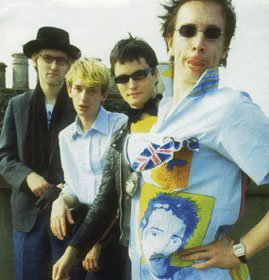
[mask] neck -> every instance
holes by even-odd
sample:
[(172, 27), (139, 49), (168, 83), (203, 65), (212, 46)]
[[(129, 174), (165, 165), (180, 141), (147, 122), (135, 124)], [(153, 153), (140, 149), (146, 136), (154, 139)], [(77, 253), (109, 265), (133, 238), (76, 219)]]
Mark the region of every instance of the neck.
[(151, 115), (147, 113), (142, 113), (139, 118), (138, 120), (141, 121), (148, 118), (149, 117), (151, 117)]
[(196, 83), (186, 81), (178, 72), (179, 71), (176, 67), (174, 70), (173, 95), (173, 106), (175, 106), (179, 104), (189, 93), (193, 88), (195, 84)]
[(91, 129), (92, 126), (94, 122), (94, 120), (84, 119), (86, 118), (80, 118), (81, 126), (81, 128), (83, 132), (84, 133)]
[(47, 84), (44, 84), (40, 83), (40, 85), (44, 93), (45, 103), (50, 104), (55, 104), (57, 100), (58, 96), (63, 85), (63, 83), (60, 85), (55, 86), (51, 86)]
[(173, 101), (171, 106), (168, 112), (167, 116), (170, 115), (170, 114), (177, 105), (181, 103), (184, 98), (188, 95), (193, 88), (195, 84), (196, 83), (185, 81), (182, 77), (178, 72), (177, 68), (175, 68), (174, 71), (173, 91)]
[[(132, 108), (130, 109), (130, 114), (132, 109), (133, 110), (136, 111), (137, 109), (137, 113), (135, 113), (134, 117), (131, 117), (132, 121), (136, 122), (137, 121), (141, 121), (153, 115), (157, 115), (157, 108), (159, 104), (160, 100), (160, 98), (157, 99), (157, 95), (156, 94), (150, 98), (144, 103), (142, 107), (138, 108)], [(133, 115), (131, 113), (129, 117)]]
[(100, 108), (99, 109), (94, 115), (85, 117), (79, 117), (81, 124), (81, 128), (84, 133), (91, 129), (96, 119), (99, 112)]

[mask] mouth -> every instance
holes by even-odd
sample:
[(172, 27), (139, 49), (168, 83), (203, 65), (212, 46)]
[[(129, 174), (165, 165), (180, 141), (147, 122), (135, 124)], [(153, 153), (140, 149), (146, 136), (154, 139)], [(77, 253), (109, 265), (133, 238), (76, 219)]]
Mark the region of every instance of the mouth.
[(151, 261), (161, 261), (166, 258), (165, 257), (163, 254), (153, 254), (155, 255), (151, 255), (149, 259)]
[(129, 93), (128, 96), (129, 97), (134, 97), (134, 98), (140, 95), (142, 93), (136, 92), (131, 92), (133, 93)]
[(48, 73), (48, 76), (53, 77), (57, 77), (58, 75), (58, 73)]
[(78, 107), (80, 111), (87, 111), (88, 107), (83, 105), (79, 105)]
[(187, 63), (192, 71), (197, 72), (199, 72), (205, 70), (206, 66), (206, 61), (203, 60), (198, 58), (193, 58), (188, 60), (187, 59)]

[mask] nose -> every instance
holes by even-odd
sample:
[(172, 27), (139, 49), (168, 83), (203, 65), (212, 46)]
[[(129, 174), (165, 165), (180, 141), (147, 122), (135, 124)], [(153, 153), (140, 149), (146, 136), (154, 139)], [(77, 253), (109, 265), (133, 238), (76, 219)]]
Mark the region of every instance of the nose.
[(169, 243), (167, 239), (168, 238), (159, 238), (158, 240), (154, 240), (156, 241), (152, 244), (152, 248), (154, 252), (154, 254), (161, 254), (165, 255), (165, 253), (166, 249), (169, 244)]
[(194, 37), (193, 36), (192, 43), (192, 50), (194, 51), (201, 52), (199, 51), (204, 51), (205, 49), (205, 38), (203, 32), (198, 31)]
[(81, 91), (80, 94), (80, 99), (81, 101), (85, 101), (87, 97), (87, 93), (85, 89)]
[(53, 69), (57, 68), (58, 65), (57, 64), (56, 59), (55, 59), (51, 62), (50, 67)]
[(137, 81), (135, 81), (131, 76), (128, 82), (129, 89), (130, 88), (132, 89), (137, 88)]

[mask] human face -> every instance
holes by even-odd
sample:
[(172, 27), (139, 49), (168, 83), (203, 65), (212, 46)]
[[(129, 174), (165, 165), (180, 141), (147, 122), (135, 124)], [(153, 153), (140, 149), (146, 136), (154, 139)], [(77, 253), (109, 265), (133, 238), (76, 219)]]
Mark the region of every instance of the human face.
[[(155, 85), (157, 82), (157, 77), (156, 70), (155, 69), (153, 75), (151, 71), (145, 78), (136, 81), (131, 77), (128, 82), (124, 83), (117, 84), (119, 90), (121, 94), (123, 99), (128, 103), (131, 108), (139, 109), (144, 107), (145, 103), (151, 98), (155, 96)], [(132, 61), (128, 61), (122, 64), (118, 62), (115, 63), (114, 68), (115, 77), (122, 75), (130, 75), (136, 71), (148, 69), (150, 66), (146, 62), (144, 58), (139, 58), (139, 61), (136, 60)]]
[[(62, 86), (64, 82), (65, 75), (68, 70), (70, 66), (69, 62), (68, 61), (69, 57), (68, 56), (65, 52), (59, 50), (51, 49), (45, 49), (41, 50), (38, 56), (33, 60), (34, 64), (37, 69), (38, 74), (41, 86)], [(43, 57), (47, 55), (55, 57), (61, 57), (66, 59), (67, 63), (63, 65), (58, 65), (55, 59), (50, 63), (47, 63), (44, 59)]]
[(143, 254), (145, 260), (152, 274), (158, 277), (164, 276), (167, 272), (170, 265), (170, 258), (172, 254), (178, 250), (182, 243), (186, 227), (182, 220), (181, 220), (173, 214), (171, 210), (166, 210), (161, 208), (153, 211), (149, 219), (148, 224), (144, 230), (141, 238), (141, 242)]
[[(225, 58), (227, 54), (227, 49), (224, 48), (225, 44), (225, 35), (221, 35), (217, 40), (209, 40), (207, 39), (202, 31), (209, 27), (219, 27), (223, 33), (225, 29), (225, 20), (223, 16), (221, 6), (215, 2), (193, 1), (189, 1), (182, 5), (178, 11), (175, 23), (175, 29), (174, 33), (168, 36), (167, 41), (170, 53), (174, 58), (175, 78), (182, 82), (194, 85), (206, 69), (218, 66), (221, 59)], [(199, 30), (193, 37), (182, 37), (177, 30), (179, 30), (181, 25), (192, 24)]]
[(79, 79), (75, 79), (71, 87), (68, 86), (68, 92), (70, 97), (72, 98), (73, 104), (79, 118), (85, 120), (94, 120), (97, 115), (99, 111), (101, 103), (102, 102), (106, 100), (108, 93), (108, 92), (102, 94), (101, 88), (88, 87), (83, 84)]

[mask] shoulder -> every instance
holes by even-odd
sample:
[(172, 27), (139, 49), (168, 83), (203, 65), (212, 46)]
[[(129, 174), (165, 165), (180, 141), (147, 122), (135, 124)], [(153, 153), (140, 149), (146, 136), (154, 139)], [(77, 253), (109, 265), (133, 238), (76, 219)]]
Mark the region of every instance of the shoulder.
[(208, 93), (206, 96), (209, 98), (219, 99), (224, 101), (225, 103), (229, 104), (235, 102), (239, 103), (247, 101), (250, 102), (252, 102), (250, 95), (246, 92), (238, 90), (233, 89), (228, 87), (222, 87), (224, 88), (219, 88)]
[(246, 113), (247, 108), (255, 110), (260, 110), (259, 106), (253, 102), (250, 96), (247, 92), (236, 90), (230, 88), (224, 87), (226, 88), (221, 88), (210, 92), (204, 96), (203, 100), (206, 110), (213, 111), (218, 111), (218, 112), (226, 115), (226, 117), (231, 114), (238, 115), (236, 114)]
[(75, 130), (76, 124), (76, 122), (73, 122), (62, 130), (61, 130), (59, 134), (59, 138), (60, 140), (67, 139), (72, 139), (72, 136)]
[(118, 149), (122, 149), (124, 140), (125, 140), (126, 136), (129, 132), (129, 126), (128, 122), (125, 122), (124, 124), (120, 126), (117, 130), (115, 130), (112, 136), (111, 143), (112, 143), (114, 148)]
[(251, 97), (248, 93), (243, 91), (235, 90), (228, 88), (224, 88), (219, 90), (220, 96), (219, 95), (220, 100), (219, 100), (224, 107), (226, 112), (229, 114), (234, 115), (234, 117), (237, 117), (241, 115), (248, 119), (253, 115), (264, 115), (264, 114), (261, 108), (256, 103), (252, 101)]
[(112, 112), (106, 111), (108, 116), (109, 120), (114, 121), (118, 120), (124, 122), (126, 122), (128, 118), (125, 114), (116, 112)]
[(30, 101), (32, 97), (34, 92), (33, 90), (28, 90), (30, 91), (27, 91), (23, 93), (11, 98), (10, 101), (14, 104), (26, 102), (29, 102)]
[(107, 116), (109, 126), (111, 127), (113, 131), (118, 130), (121, 126), (127, 122), (128, 118), (125, 114), (121, 113), (114, 112), (110, 112), (105, 110), (105, 113)]

